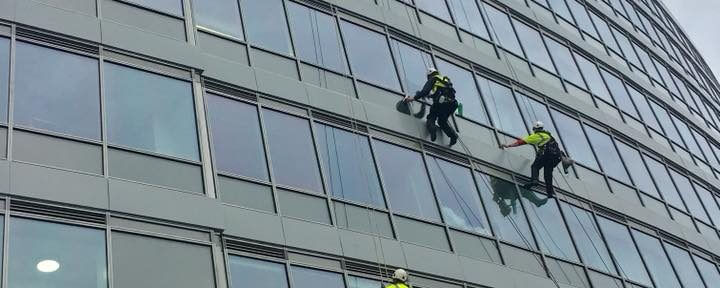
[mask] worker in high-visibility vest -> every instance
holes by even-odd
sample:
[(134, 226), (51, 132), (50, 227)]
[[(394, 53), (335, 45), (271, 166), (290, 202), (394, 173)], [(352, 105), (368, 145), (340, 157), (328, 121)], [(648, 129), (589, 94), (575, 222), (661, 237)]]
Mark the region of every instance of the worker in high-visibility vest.
[(449, 125), (448, 120), (455, 112), (458, 108), (459, 104), (455, 97), (455, 90), (449, 78), (440, 74), (435, 68), (428, 69), (427, 80), (421, 91), (417, 91), (413, 98), (408, 97), (404, 98), (406, 103), (423, 98), (428, 98), (432, 99), (432, 104), (427, 119), (426, 126), (432, 141), (437, 140), (437, 126), (450, 138), (450, 147), (457, 143), (458, 136), (455, 130)]
[(411, 288), (411, 286), (407, 283), (409, 277), (408, 272), (403, 269), (396, 269), (392, 275), (392, 283), (388, 284), (385, 288)]

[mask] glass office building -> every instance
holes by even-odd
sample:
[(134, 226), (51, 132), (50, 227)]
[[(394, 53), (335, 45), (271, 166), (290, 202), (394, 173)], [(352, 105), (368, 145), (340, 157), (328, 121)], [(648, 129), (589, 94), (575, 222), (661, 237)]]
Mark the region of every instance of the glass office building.
[[(1, 288), (134, 288), (157, 287), (201, 288), (288, 287), (377, 288), (396, 267), (408, 268), (415, 288), (465, 287), (708, 288), (720, 286), (720, 85), (681, 27), (657, 0), (0, 0), (0, 218)], [(463, 142), (448, 149), (446, 136), (430, 143), (422, 120), (396, 111), (394, 103), (422, 87), (429, 66), (452, 78), (465, 112), (453, 120)], [(558, 199), (547, 199), (542, 189), (531, 191), (520, 187), (527, 182), (534, 153), (530, 147), (502, 151), (497, 146), (527, 133), (534, 120), (542, 120), (577, 163), (567, 175), (555, 172)]]

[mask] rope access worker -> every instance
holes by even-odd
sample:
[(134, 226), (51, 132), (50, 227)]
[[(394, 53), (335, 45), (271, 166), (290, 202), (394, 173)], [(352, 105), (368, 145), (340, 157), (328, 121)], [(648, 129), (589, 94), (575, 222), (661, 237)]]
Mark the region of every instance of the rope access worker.
[(520, 146), (527, 144), (533, 145), (536, 149), (536, 157), (531, 167), (531, 181), (522, 187), (529, 189), (539, 184), (538, 178), (540, 169), (544, 169), (544, 179), (546, 186), (546, 191), (549, 197), (554, 197), (553, 177), (552, 172), (557, 165), (562, 162), (564, 171), (567, 175), (568, 171), (568, 167), (572, 165), (574, 161), (566, 156), (564, 152), (560, 150), (558, 143), (550, 133), (544, 129), (544, 124), (540, 121), (536, 121), (533, 126), (533, 133), (510, 144), (500, 144), (501, 149)]
[(387, 288), (411, 288), (411, 287), (408, 283), (407, 285), (408, 277), (409, 277), (408, 272), (403, 269), (396, 269), (392, 275), (391, 277), (392, 279), (392, 283), (384, 287)]
[(427, 80), (421, 91), (417, 91), (413, 98), (407, 97), (403, 100), (407, 103), (424, 98), (432, 98), (432, 104), (427, 119), (426, 126), (431, 138), (433, 142), (437, 139), (437, 126), (439, 126), (442, 130), (450, 139), (449, 145), (452, 146), (457, 143), (458, 136), (455, 130), (449, 125), (448, 120), (455, 112), (459, 108), (459, 104), (455, 97), (455, 90), (449, 78), (442, 76), (435, 68), (428, 68)]

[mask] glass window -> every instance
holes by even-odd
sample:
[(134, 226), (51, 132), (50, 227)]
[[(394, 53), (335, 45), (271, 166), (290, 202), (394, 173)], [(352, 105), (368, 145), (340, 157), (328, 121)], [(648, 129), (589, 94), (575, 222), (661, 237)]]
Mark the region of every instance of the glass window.
[(8, 267), (8, 287), (14, 288), (27, 287), (42, 288), (65, 287), (92, 288), (107, 287), (106, 248), (105, 230), (87, 228), (76, 226), (19, 218), (11, 218), (9, 234)]
[(293, 287), (300, 288), (328, 287), (341, 288), (345, 286), (342, 274), (307, 268), (292, 266), (291, 268), (291, 272)]
[(363, 278), (352, 276), (348, 276), (347, 278), (348, 288), (376, 288), (381, 287), (383, 286), (381, 282), (379, 281)]
[(683, 211), (685, 211), (683, 203), (679, 194), (677, 190), (673, 184), (666, 168), (663, 164), (651, 157), (645, 157), (646, 163), (651, 174), (656, 182), (657, 186), (665, 200), (671, 205)]
[(560, 74), (564, 79), (581, 88), (586, 88), (586, 86), (576, 63), (573, 59), (570, 51), (568, 47), (560, 43), (549, 37), (545, 37), (550, 53), (558, 68)]
[(208, 93), (206, 99), (207, 103), (209, 126), (211, 131), (213, 150), (216, 168), (218, 171), (265, 180), (269, 180), (265, 154), (258, 116), (258, 112), (255, 106)]
[(384, 201), (373, 159), (368, 138), (364, 136), (352, 133), (344, 130), (321, 124), (315, 124), (317, 145), (323, 165), (323, 172), (331, 195), (345, 199), (372, 205), (384, 207)]
[(555, 69), (539, 32), (523, 23), (513, 19), (513, 21), (517, 30), (518, 36), (527, 54), (528, 59), (533, 63), (555, 74)]
[(294, 41), (296, 52), (300, 60), (336, 71), (344, 73), (347, 72), (347, 66), (338, 28), (335, 18), (332, 16), (293, 2), (287, 2), (289, 19)]
[(444, 0), (439, 1), (437, 0), (415, 0), (417, 7), (422, 10), (447, 22), (452, 22), (451, 16), (447, 6)]
[(709, 283), (720, 283), (720, 273), (719, 273), (716, 265), (712, 262), (700, 257), (693, 255), (693, 258), (702, 277), (708, 285), (713, 285)]
[(489, 20), (492, 24), (489, 28), (496, 30), (491, 34), (497, 38), (498, 44), (509, 51), (521, 57), (524, 55), (521, 48), (508, 15), (494, 7), (483, 3), (485, 5)]
[(620, 49), (612, 34), (607, 22), (602, 18), (595, 13), (591, 11), (590, 15), (599, 33), (602, 42), (617, 53), (620, 53)]
[(694, 129), (690, 129), (698, 145), (706, 157), (707, 161), (716, 169), (720, 169), (720, 163), (714, 155), (709, 143), (708, 143), (707, 139)]
[(634, 181), (634, 183), (641, 191), (654, 196), (660, 199), (660, 195), (656, 188), (650, 175), (643, 161), (639, 151), (620, 141), (616, 141), (617, 146), (620, 154), (628, 168), (628, 172)]
[(15, 55), (14, 106), (14, 120), (17, 125), (56, 132), (100, 141), (100, 119), (99, 74), (98, 60), (26, 43), (17, 42)]
[(350, 63), (353, 74), (362, 80), (391, 89), (400, 90), (398, 78), (396, 71), (392, 69), (390, 63), (393, 63), (389, 47), (385, 36), (349, 22), (345, 21), (341, 21), (341, 27), (344, 37)]
[(583, 132), (580, 122), (562, 113), (552, 109), (552, 115), (555, 120), (556, 126), (559, 132), (565, 148), (567, 149), (567, 153), (575, 160), (582, 164), (594, 169), (599, 170), (599, 168), (592, 151), (589, 143)]
[(480, 37), (486, 39), (490, 39), (487, 28), (485, 24), (480, 10), (475, 0), (449, 0), (449, 3), (451, 11), (455, 17), (456, 22), (460, 28), (467, 30)]
[[(524, 104), (519, 106), (525, 119), (527, 119), (527, 128), (530, 129), (532, 128), (532, 124), (536, 121), (540, 121), (544, 123), (545, 127), (544, 129), (552, 134), (558, 139), (560, 139), (547, 107), (542, 103), (523, 94), (517, 92), (518, 100)], [(563, 143), (557, 143), (561, 145)]]
[(490, 108), (489, 113), (496, 127), (505, 132), (517, 136), (521, 136), (526, 134), (525, 124), (522, 117), (512, 92), (509, 88), (481, 76), (476, 76), (476, 78), (482, 94), (487, 104)]
[(688, 252), (680, 248), (669, 244), (665, 245), (668, 254), (684, 287), (695, 287), (700, 288), (705, 287), (696, 268), (692, 261)]
[(631, 230), (639, 249), (646, 263), (648, 263), (647, 267), (651, 276), (655, 283), (655, 287), (660, 288), (679, 288), (681, 287), (679, 282), (663, 248), (660, 241), (656, 238), (636, 230)]
[(685, 202), (689, 210), (688, 211), (693, 215), (706, 223), (711, 223), (706, 213), (691, 184), (689, 179), (685, 176), (680, 174), (676, 171), (670, 168), (670, 173), (673, 180), (677, 188)]
[(486, 112), (474, 81), (472, 72), (450, 63), (441, 59), (437, 59), (438, 69), (440, 73), (450, 78), (456, 91), (456, 96), (459, 102), (463, 104), (463, 117), (479, 122), (479, 123), (489, 125), (488, 116)]
[(104, 71), (107, 111), (107, 124), (109, 143), (195, 161), (199, 160), (193, 95), (191, 83), (127, 67), (106, 62)]
[(375, 141), (375, 150), (385, 190), (388, 195), (390, 204), (393, 210), (399, 212), (432, 220), (440, 221), (440, 216), (434, 198), (425, 168), (422, 157), (419, 153), (387, 143), (379, 141)]
[(470, 169), (469, 169), (432, 156), (428, 158), (428, 164), (433, 185), (440, 204), (440, 209), (446, 222), (451, 226), (476, 232), (489, 235), (491, 234), (474, 181)]
[(561, 17), (568, 21), (572, 22), (573, 17), (572, 16), (569, 9), (568, 8), (566, 3), (565, 0), (550, 0), (548, 1), (554, 12), (555, 12)]
[(656, 131), (663, 132), (648, 101), (644, 95), (632, 86), (628, 85), (626, 87), (632, 100), (636, 106), (643, 121), (647, 125)]
[(668, 113), (666, 109), (662, 107), (653, 101), (650, 101), (650, 105), (655, 112), (657, 119), (662, 126), (665, 133), (670, 139), (677, 143), (683, 143), (681, 138), (672, 122)]
[(638, 67), (642, 67), (638, 58), (634, 51), (629, 39), (625, 35), (615, 28), (611, 26), (611, 29), (626, 59), (631, 63)]
[(169, 13), (178, 16), (182, 16), (183, 14), (182, 0), (125, 0), (131, 2), (153, 9), (160, 11)]
[(392, 52), (396, 60), (397, 68), (400, 74), (401, 80), (406, 93), (412, 96), (417, 91), (422, 90), (427, 78), (427, 69), (434, 66), (431, 55), (424, 51), (397, 40), (391, 38), (391, 46)]
[[(519, 194), (514, 183), (503, 180), (480, 173), (475, 173), (479, 182), (480, 193), (484, 203), (487, 203), (487, 210), (488, 216), (496, 234), (501, 239), (517, 245), (531, 249), (536, 249), (529, 225), (525, 217), (521, 203)], [(534, 197), (535, 195), (531, 193), (523, 196), (528, 197)]]
[(565, 213), (568, 226), (577, 246), (579, 252), (584, 262), (590, 267), (612, 274), (617, 274), (617, 272), (604, 242), (592, 214), (588, 211), (560, 201), (562, 209)]
[(263, 113), (272, 165), (274, 180), (277, 184), (287, 185), (316, 192), (323, 192), (322, 184), (318, 170), (318, 164), (313, 143), (309, 124), (307, 120), (271, 110), (264, 109)]
[(575, 53), (575, 58), (586, 81), (591, 92), (597, 96), (603, 99), (610, 99), (609, 93), (605, 85), (598, 69), (596, 65), (588, 59)]
[(9, 68), (10, 52), (9, 54), (10, 46), (10, 42), (8, 39), (0, 37), (0, 123), (7, 123), (8, 113), (8, 103), (9, 81)]
[(572, 12), (579, 27), (585, 32), (594, 37), (600, 39), (594, 27), (589, 15), (587, 11), (583, 5), (574, 0), (567, 0), (567, 4)]
[(695, 187), (701, 202), (703, 203), (705, 208), (713, 222), (716, 226), (720, 226), (720, 208), (713, 197), (713, 193), (708, 190), (704, 187), (694, 183), (694, 187)]
[[(670, 114), (673, 121), (684, 141), (687, 145), (688, 149), (695, 155), (702, 159), (704, 159), (701, 152), (699, 147), (693, 137), (686, 123), (682, 121), (674, 115)], [(681, 142), (677, 143), (682, 145)]]
[(622, 182), (629, 184), (631, 183), (627, 172), (610, 136), (592, 127), (586, 125), (585, 127), (589, 139), (592, 146), (595, 151), (596, 155), (603, 155), (597, 158), (606, 174), (611, 177)]
[(633, 40), (632, 45), (638, 56), (641, 61), (642, 65), (644, 66), (644, 70), (648, 72), (652, 78), (659, 82), (663, 82), (661, 81), (660, 76), (657, 71), (653, 65), (648, 53), (637, 44), (636, 44)]
[(288, 288), (286, 268), (284, 264), (236, 256), (230, 256), (229, 259), (230, 284), (231, 288), (251, 287), (264, 288)]
[(244, 0), (240, 1), (245, 23), (245, 27), (248, 33), (247, 37), (251, 43), (265, 49), (284, 54), (292, 54), (292, 50), (289, 31), (285, 14), (282, 0)]
[(537, 201), (545, 196), (538, 193), (534, 193), (521, 188), (522, 193), (533, 193), (535, 197), (525, 197), (525, 203), (528, 208), (528, 217), (535, 231), (539, 241), (541, 251), (557, 257), (579, 262), (579, 259), (572, 240), (565, 224), (562, 220), (562, 216), (559, 210), (557, 202), (553, 199)]
[(243, 39), (244, 36), (238, 1), (234, 0), (193, 0), (194, 17), (198, 26), (222, 33), (236, 38)]
[(639, 118), (639, 116), (627, 91), (624, 84), (621, 79), (601, 68), (601, 72), (612, 95), (618, 108), (634, 117)]
[(634, 244), (627, 227), (623, 225), (603, 217), (599, 217), (598, 221), (610, 249), (620, 268), (621, 275), (629, 279), (647, 285), (651, 285), (650, 279), (638, 252)]

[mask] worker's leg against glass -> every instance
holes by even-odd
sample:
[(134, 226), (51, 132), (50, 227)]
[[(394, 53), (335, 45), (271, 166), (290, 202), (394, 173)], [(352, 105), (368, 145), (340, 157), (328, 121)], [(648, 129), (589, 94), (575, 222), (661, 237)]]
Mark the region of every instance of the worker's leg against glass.
[(534, 161), (531, 166), (531, 181), (523, 186), (523, 187), (528, 189), (538, 184), (539, 172), (540, 169), (544, 167), (543, 159), (542, 155), (537, 155)]
[(546, 185), (546, 191), (550, 197), (554, 195), (553, 177), (553, 173), (554, 169), (561, 161), (561, 157), (557, 156), (558, 157), (548, 157), (544, 162), (543, 168), (544, 170), (544, 181)]
[(442, 130), (450, 139), (450, 144), (451, 146), (455, 144), (457, 140), (458, 136), (456, 132), (449, 124), (449, 119), (457, 108), (457, 102), (452, 102), (450, 103), (445, 103), (441, 104), (441, 109), (440, 115), (438, 121), (439, 126)]
[(432, 105), (431, 106), (430, 111), (427, 117), (426, 127), (431, 138), (431, 141), (435, 141), (437, 137), (436, 133), (437, 129), (436, 122), (439, 116), (440, 109), (438, 104), (434, 104)]

